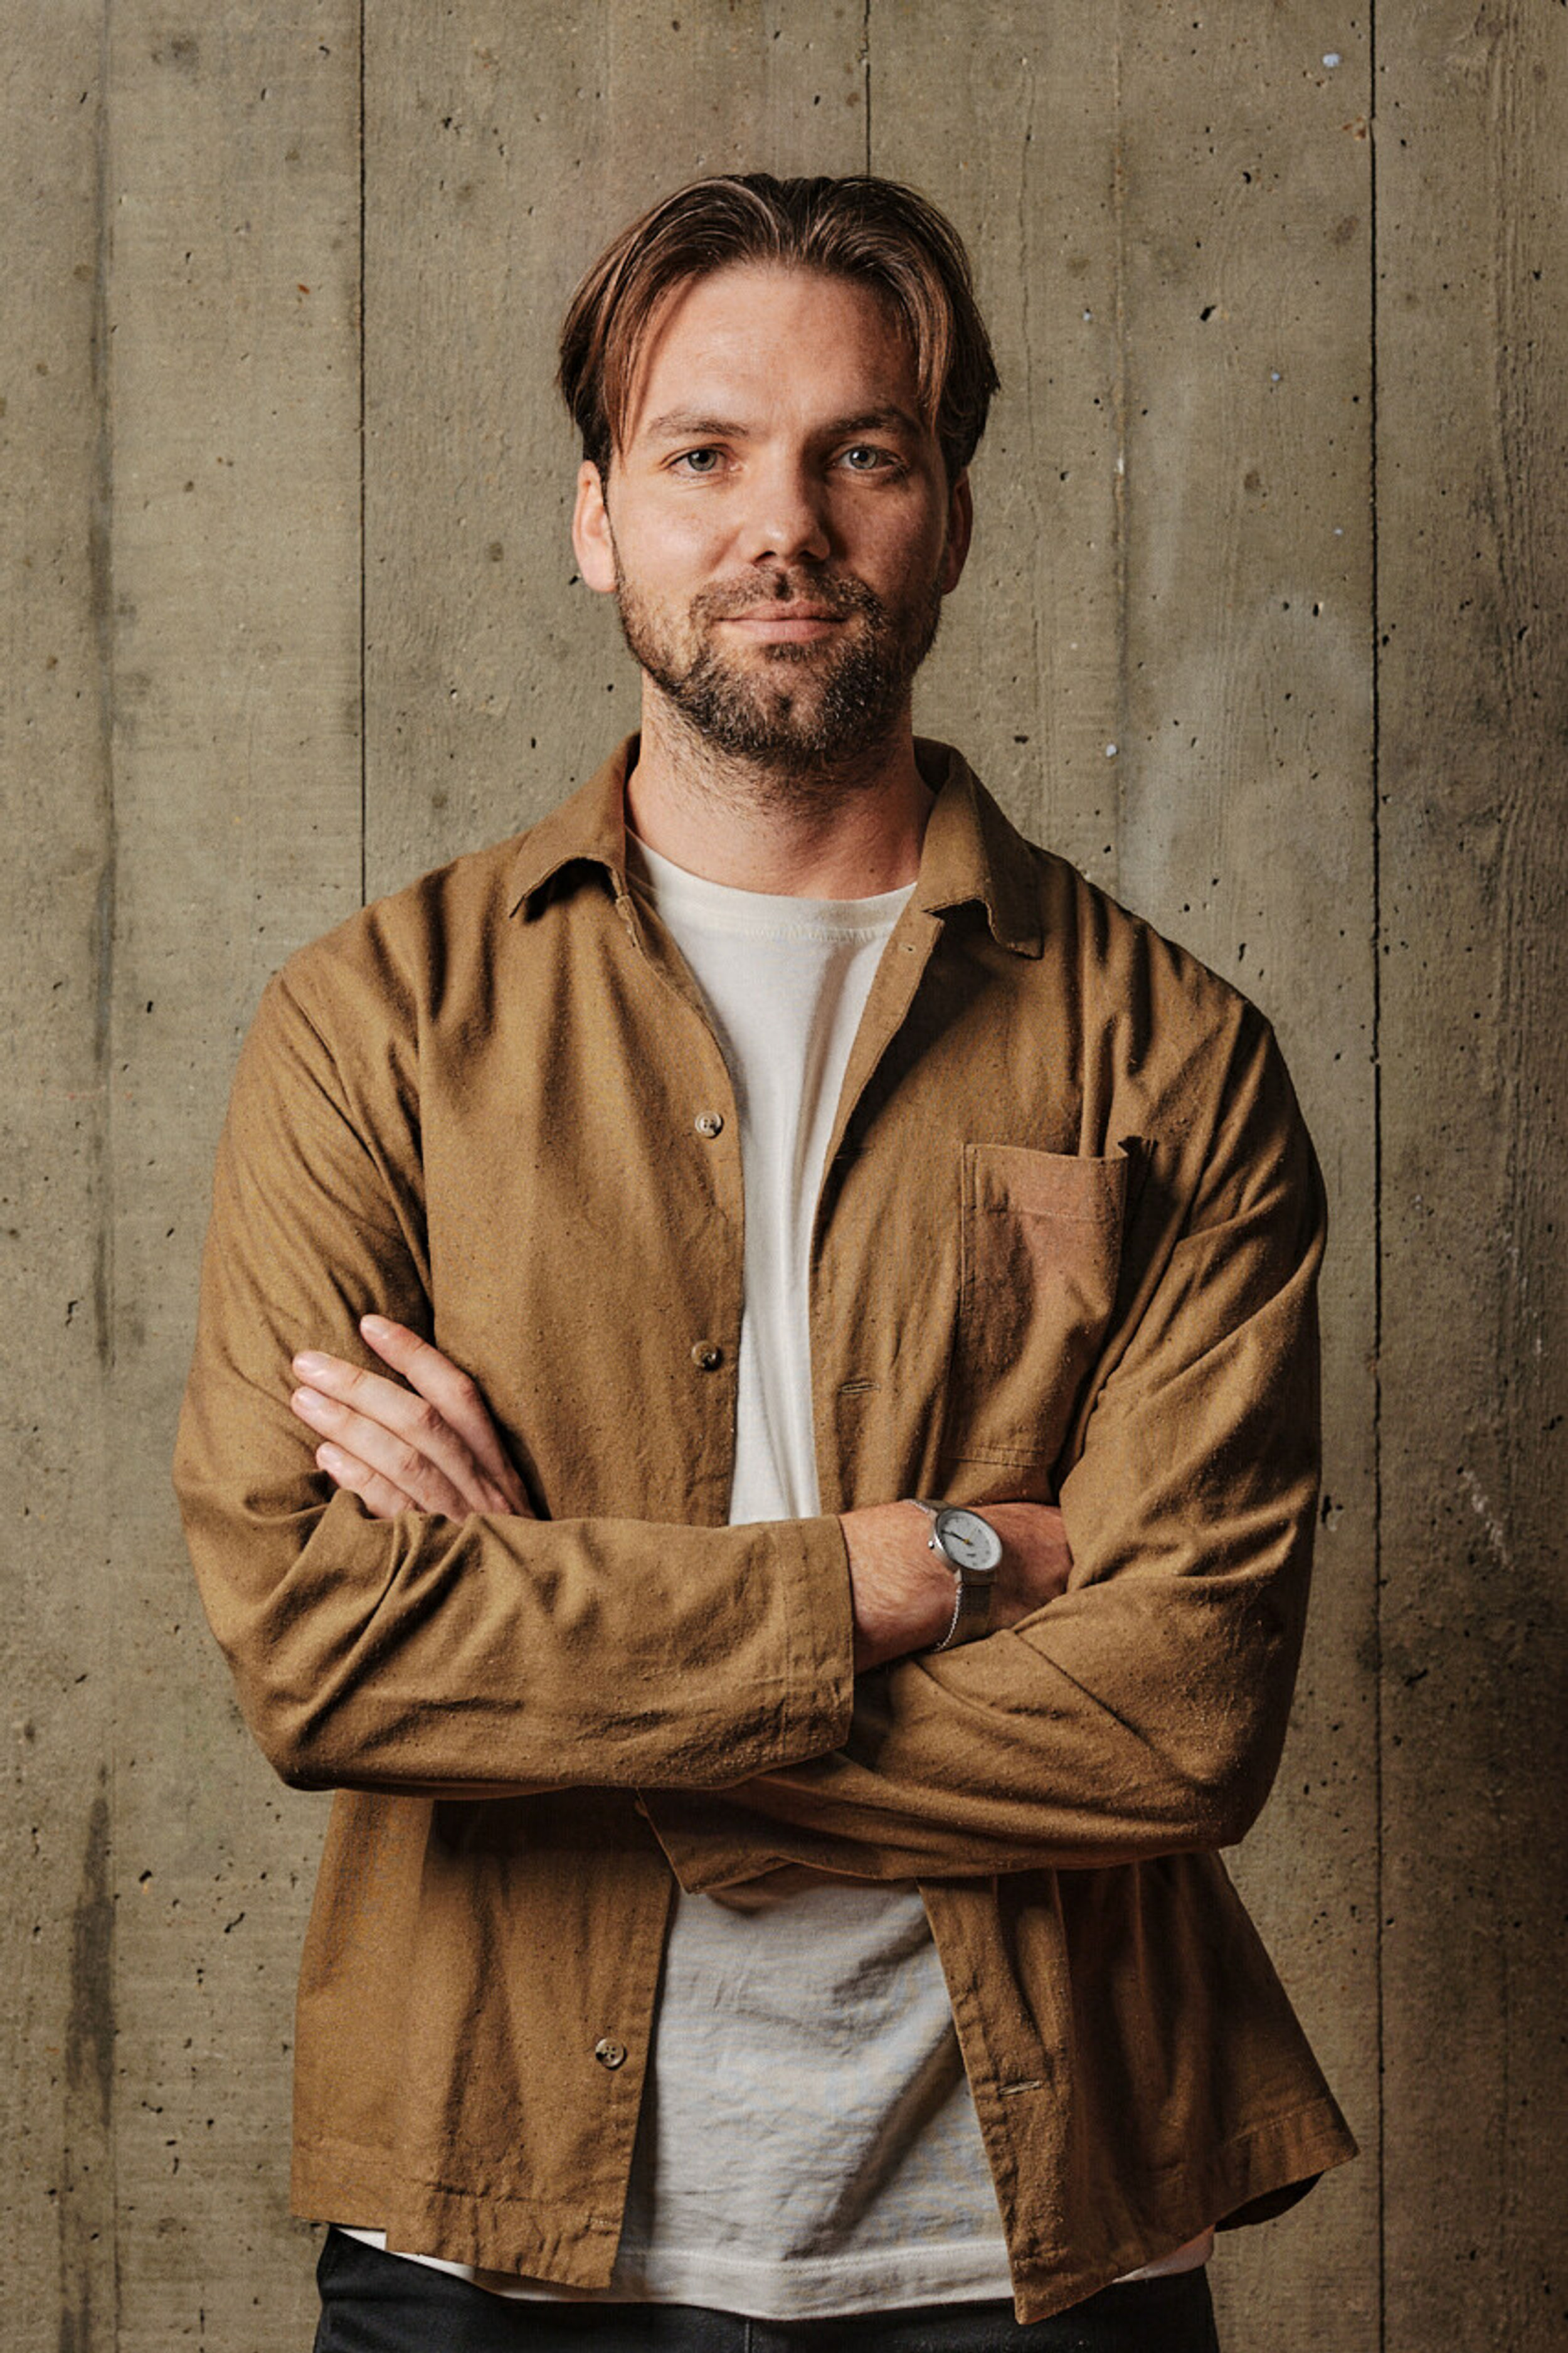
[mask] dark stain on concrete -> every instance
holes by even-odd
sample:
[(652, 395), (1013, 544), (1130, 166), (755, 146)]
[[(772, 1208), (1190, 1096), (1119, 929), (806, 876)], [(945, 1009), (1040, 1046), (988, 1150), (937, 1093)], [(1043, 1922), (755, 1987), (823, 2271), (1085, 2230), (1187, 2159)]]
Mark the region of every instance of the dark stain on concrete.
[(107, 1063), (111, 1043), (113, 964), (117, 885), (116, 863), (112, 853), (102, 860), (95, 897), (93, 924), (93, 956), (95, 978), (94, 1038), (96, 1057), (100, 1065)]
[(112, 522), (113, 472), (110, 422), (110, 306), (113, 219), (118, 199), (111, 180), (106, 97), (110, 83), (110, 8), (104, 7), (100, 23), (99, 69), (95, 98), (95, 214), (94, 290), (89, 351), (95, 420), (91, 498), (88, 532), (91, 611), (97, 651), (99, 834), (101, 862), (92, 924), (94, 979), (94, 1048), (101, 1090), (95, 1137), (97, 1238), (93, 1287), (96, 1349), (100, 1364), (108, 1364), (112, 1344), (109, 1308), (111, 1291), (108, 1086), (110, 1066), (117, 880), (117, 821), (113, 763), (115, 670)]
[(112, 1250), (112, 1239), (107, 1218), (100, 1209), (98, 1229), (94, 1238), (91, 1294), (94, 1318), (94, 1346), (98, 1361), (107, 1370), (112, 1369), (114, 1356)]
[(57, 2353), (88, 2353), (104, 2339), (95, 2319), (95, 2285), (105, 2275), (105, 2225), (112, 2211), (112, 2164), (110, 2146), (116, 2029), (113, 1986), (114, 1917), (110, 1883), (110, 1829), (106, 1767), (100, 1766), (98, 1789), (88, 1817), (79, 1894), (72, 1913), (68, 2011), (64, 2044), (64, 2137), (58, 2208), (60, 2283)]
[(80, 2303), (75, 2306), (63, 2296), (58, 2326), (58, 2353), (92, 2353), (91, 2341), (92, 2315), (89, 2281), (84, 2272), (79, 2284)]
[(100, 1789), (90, 1810), (84, 1849), (80, 1890), (73, 1912), (69, 1980), (70, 2000), (66, 2031), (65, 2055), (68, 2091), (75, 2100), (92, 2094), (100, 2125), (107, 2128), (111, 2108), (115, 2027), (112, 1982), (113, 1913), (110, 1880), (110, 1820), (105, 1767), (100, 1767)]

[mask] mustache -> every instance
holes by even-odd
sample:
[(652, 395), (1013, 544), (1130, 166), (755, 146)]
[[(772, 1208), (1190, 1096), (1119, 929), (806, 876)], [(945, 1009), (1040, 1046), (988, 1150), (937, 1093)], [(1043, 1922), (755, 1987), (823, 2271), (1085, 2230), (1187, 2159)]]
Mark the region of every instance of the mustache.
[(874, 622), (882, 618), (886, 610), (881, 599), (863, 581), (827, 575), (798, 574), (770, 570), (700, 592), (691, 602), (691, 613), (700, 620), (716, 620), (746, 612), (769, 602), (789, 603), (803, 602), (820, 607), (835, 617), (843, 618), (859, 613)]

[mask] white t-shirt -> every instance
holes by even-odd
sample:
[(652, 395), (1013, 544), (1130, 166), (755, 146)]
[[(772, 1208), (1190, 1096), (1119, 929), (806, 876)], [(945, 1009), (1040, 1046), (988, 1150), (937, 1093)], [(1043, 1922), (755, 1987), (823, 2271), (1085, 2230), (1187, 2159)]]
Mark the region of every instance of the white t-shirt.
[[(935, 1947), (915, 1888), (847, 1884), (805, 1889), (759, 1913), (702, 1894), (678, 1898), (665, 1959), (651, 2069), (612, 2294), (639, 2300), (694, 2304), (774, 2318), (819, 2316), (1011, 2293), (1005, 2239)], [(847, 1065), (879, 958), (910, 892), (846, 902), (773, 896), (710, 883), (637, 845), (632, 877), (666, 925), (701, 990), (731, 1079), (740, 1122), (744, 1209), (744, 1282), (731, 1523), (815, 1516), (820, 1509), (812, 1413), (807, 1282), (813, 1219)]]
[[(673, 1915), (622, 2238), (610, 2286), (591, 2299), (703, 2306), (773, 2319), (801, 2318), (1011, 2295), (1005, 2241), (938, 1957), (914, 1887), (810, 1886), (758, 1911), (682, 1893)], [(668, 930), (704, 996), (732, 1083), (741, 1131), (744, 1212), (744, 1282), (731, 1524), (816, 1516), (820, 1509), (813, 1431), (808, 1313), (809, 1251), (817, 1196), (847, 1060), (880, 955), (910, 891), (845, 902), (769, 896), (697, 878), (636, 841), (627, 843), (632, 883)], [(441, 2267), (513, 2296), (562, 2298), (561, 2288), (442, 2263)], [(1155, 2270), (1204, 2260), (1205, 2240)]]

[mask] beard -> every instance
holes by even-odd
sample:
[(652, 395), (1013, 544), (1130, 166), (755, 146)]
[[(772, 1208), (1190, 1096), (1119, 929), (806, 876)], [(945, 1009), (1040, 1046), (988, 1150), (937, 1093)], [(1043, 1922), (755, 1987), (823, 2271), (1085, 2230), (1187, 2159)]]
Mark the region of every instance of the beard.
[[(943, 598), (936, 578), (891, 607), (860, 581), (772, 569), (730, 588), (705, 591), (690, 601), (686, 649), (667, 617), (619, 570), (616, 595), (623, 634), (631, 655), (690, 728), (714, 750), (738, 761), (804, 778), (859, 761), (891, 736), (906, 707), (913, 677), (935, 641)], [(755, 646), (744, 655), (728, 653), (715, 638), (712, 624), (727, 617), (752, 610), (771, 600), (806, 600), (856, 624), (823, 640)]]

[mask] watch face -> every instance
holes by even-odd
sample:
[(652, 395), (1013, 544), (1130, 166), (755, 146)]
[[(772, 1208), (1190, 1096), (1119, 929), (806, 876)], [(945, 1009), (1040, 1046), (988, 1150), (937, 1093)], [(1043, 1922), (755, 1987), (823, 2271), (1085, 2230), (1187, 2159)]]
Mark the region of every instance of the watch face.
[(946, 1557), (970, 1576), (983, 1577), (994, 1574), (1003, 1556), (1003, 1546), (994, 1527), (977, 1514), (962, 1507), (947, 1507), (938, 1514), (935, 1531)]

